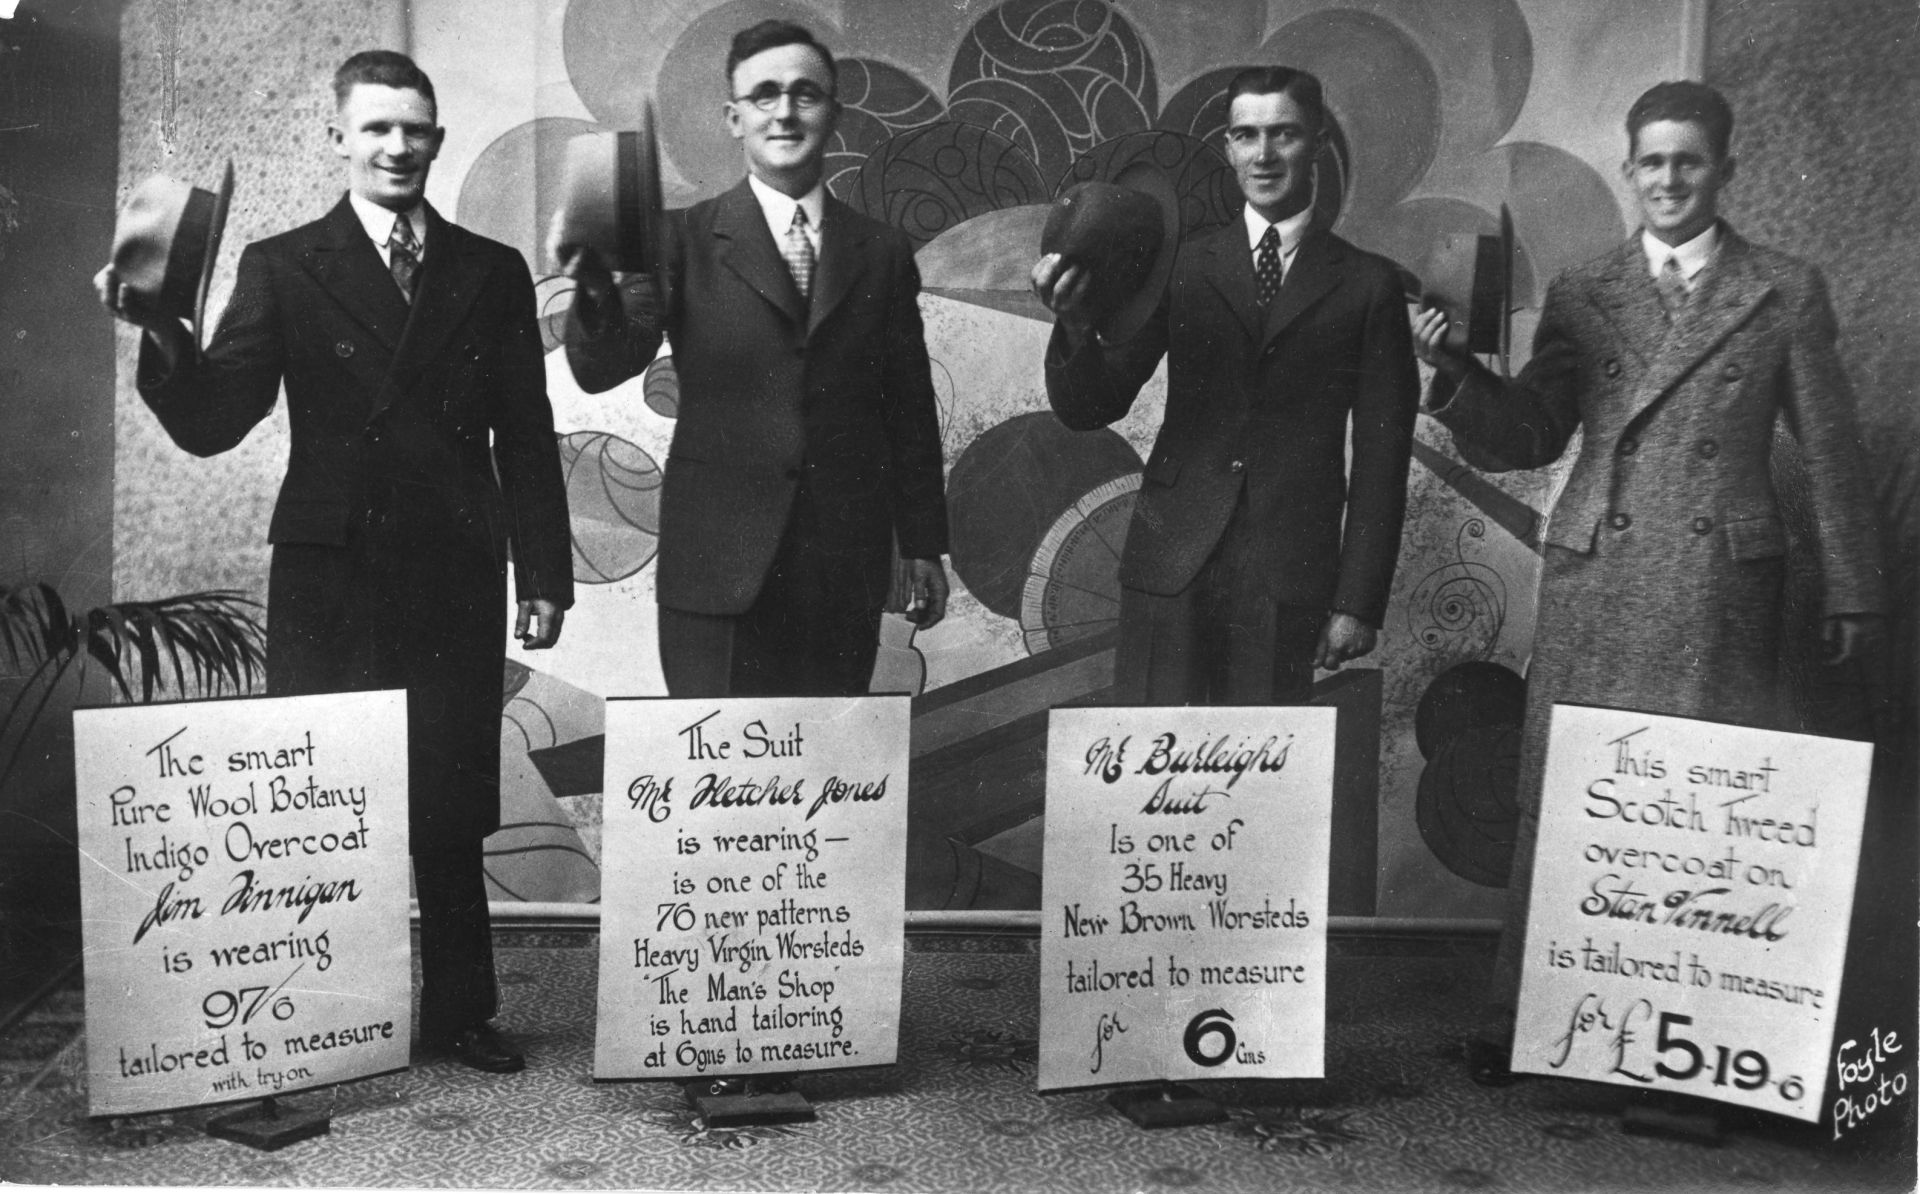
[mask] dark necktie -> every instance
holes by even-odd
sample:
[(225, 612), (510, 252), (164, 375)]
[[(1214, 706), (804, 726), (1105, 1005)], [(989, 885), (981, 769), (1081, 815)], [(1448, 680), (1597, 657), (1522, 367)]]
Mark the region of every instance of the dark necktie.
[(1279, 256), (1279, 238), (1276, 227), (1270, 225), (1258, 245), (1255, 262), (1259, 301), (1262, 307), (1268, 306), (1280, 287), (1282, 278)]
[(796, 205), (793, 219), (784, 239), (783, 254), (798, 289), (803, 298), (809, 298), (815, 259), (813, 247), (805, 232), (809, 222), (804, 207)]
[(1655, 283), (1668, 318), (1670, 322), (1679, 322), (1686, 313), (1690, 297), (1690, 291), (1675, 257), (1669, 255), (1657, 277)]
[(413, 301), (416, 277), (420, 268), (419, 245), (408, 219), (404, 215), (397, 216), (388, 241), (391, 274), (408, 302)]

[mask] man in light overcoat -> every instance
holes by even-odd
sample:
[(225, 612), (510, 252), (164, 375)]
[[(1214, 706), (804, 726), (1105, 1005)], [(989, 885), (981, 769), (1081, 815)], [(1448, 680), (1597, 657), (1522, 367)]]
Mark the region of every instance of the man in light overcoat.
[(1832, 663), (1868, 651), (1885, 609), (1878, 545), (1851, 388), (1836, 352), (1836, 322), (1819, 272), (1809, 264), (1745, 240), (1717, 216), (1718, 192), (1733, 175), (1731, 110), (1716, 90), (1683, 81), (1652, 87), (1628, 112), (1629, 157), (1621, 169), (1641, 209), (1643, 227), (1625, 245), (1556, 279), (1549, 291), (1528, 365), (1510, 382), (1446, 345), (1446, 316), (1430, 309), (1414, 320), (1415, 349), (1437, 370), (1426, 409), (1462, 440), (1513, 468), (1538, 468), (1559, 458), (1577, 429), (1583, 444), (1548, 527), (1519, 767), (1519, 822), (1507, 912), (1490, 1000), (1493, 1023), (1468, 1050), (1475, 1080), (1506, 1082), (1551, 705), (1588, 704), (1765, 727), (1781, 727), (1778, 686), (1787, 537), (1768, 468), (1776, 416), (1783, 414), (1804, 451)]

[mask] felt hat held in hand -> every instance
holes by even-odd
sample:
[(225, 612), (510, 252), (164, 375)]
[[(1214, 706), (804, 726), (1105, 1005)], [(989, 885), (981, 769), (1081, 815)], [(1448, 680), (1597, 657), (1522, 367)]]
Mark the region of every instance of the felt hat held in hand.
[(1041, 254), (1059, 253), (1067, 263), (1085, 267), (1090, 275), (1087, 301), (1093, 313), (1095, 328), (1105, 341), (1130, 339), (1150, 317), (1166, 287), (1178, 248), (1180, 225), (1177, 197), (1167, 176), (1149, 164), (1136, 162), (1121, 170), (1110, 182), (1090, 181), (1072, 185), (1056, 199), (1041, 234)]
[(166, 316), (191, 319), (196, 345), (200, 344), (208, 290), (234, 187), (233, 166), (228, 162), (218, 193), (194, 187), (163, 175), (154, 175), (136, 186), (116, 219), (111, 264), (123, 288), (138, 302)]
[(567, 143), (563, 176), (550, 249), (561, 260), (580, 247), (594, 249), (608, 268), (623, 272), (658, 273), (661, 266), (663, 210), (659, 161), (651, 103), (643, 103), (637, 130), (593, 133), (577, 136)]

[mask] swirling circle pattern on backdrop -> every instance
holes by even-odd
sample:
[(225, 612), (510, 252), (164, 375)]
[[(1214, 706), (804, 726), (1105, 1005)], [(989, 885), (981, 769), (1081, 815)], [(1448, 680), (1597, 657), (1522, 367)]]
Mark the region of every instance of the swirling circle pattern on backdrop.
[(849, 57), (837, 61), (837, 94), (843, 108), (826, 153), (824, 174), (827, 190), (845, 202), (857, 191), (859, 170), (868, 157), (893, 136), (937, 122), (946, 114), (940, 102), (924, 84), (900, 68), (885, 63)]
[(557, 181), (563, 173), (566, 147), (574, 137), (599, 130), (600, 125), (571, 118), (541, 117), (513, 127), (483, 149), (461, 181), (454, 220), (470, 230), (518, 249), (536, 275), (553, 273), (558, 266), (547, 253), (545, 241), (557, 201)]
[(603, 584), (625, 579), (643, 568), (655, 555), (658, 537), (659, 493), (663, 477), (660, 467), (644, 449), (608, 432), (581, 431), (560, 436), (559, 447), (570, 517), (574, 579), (581, 584)]
[(952, 119), (994, 131), (1020, 148), (1048, 181), (1062, 178), (1076, 157), (1110, 138), (1150, 127), (1158, 101), (1153, 65), (1139, 34), (1113, 6), (1098, 0), (1009, 0), (988, 12), (968, 31), (954, 57), (948, 81), (948, 110)]
[(904, 230), (917, 246), (929, 242), (947, 229), (983, 212), (1043, 201), (1048, 193), (1032, 161), (1011, 142), (986, 128), (942, 121), (889, 139), (859, 170), (854, 205), (872, 217)]
[(1427, 649), (1450, 655), (1485, 659), (1493, 653), (1505, 623), (1507, 604), (1505, 580), (1496, 568), (1465, 558), (1466, 541), (1485, 537), (1487, 522), (1476, 516), (1465, 521), (1455, 536), (1455, 560), (1429, 573), (1414, 588), (1407, 601), (1407, 623), (1410, 634)]

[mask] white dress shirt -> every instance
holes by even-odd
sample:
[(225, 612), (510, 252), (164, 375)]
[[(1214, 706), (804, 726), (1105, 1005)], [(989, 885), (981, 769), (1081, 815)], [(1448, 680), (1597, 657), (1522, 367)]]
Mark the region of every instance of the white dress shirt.
[(824, 212), (824, 183), (818, 183), (805, 195), (796, 200), (776, 190), (749, 174), (749, 185), (763, 212), (776, 246), (784, 245), (793, 220), (795, 206), (805, 209), (808, 222), (804, 232), (818, 260), (821, 248), (821, 224)]
[(1706, 267), (1717, 249), (1719, 236), (1719, 224), (1715, 222), (1697, 236), (1678, 246), (1670, 246), (1646, 230), (1642, 229), (1642, 246), (1647, 258), (1650, 275), (1656, 279), (1660, 276), (1669, 257), (1675, 260), (1689, 291), (1695, 288), (1697, 275)]
[(404, 214), (419, 246), (416, 256), (423, 264), (427, 250), (427, 224), (424, 213), (424, 202), (417, 204), (407, 213), (398, 213), (362, 198), (349, 191), (349, 201), (369, 237), (374, 243), (384, 265), (391, 267), (389, 240), (394, 227), (396, 216)]
[(1249, 250), (1257, 271), (1258, 265), (1258, 247), (1269, 227), (1278, 229), (1279, 255), (1283, 283), (1296, 251), (1312, 222), (1313, 208), (1310, 204), (1294, 215), (1276, 223), (1270, 223), (1253, 208), (1250, 203), (1243, 206), (1243, 216), (1249, 241)]

